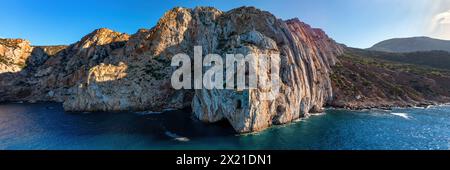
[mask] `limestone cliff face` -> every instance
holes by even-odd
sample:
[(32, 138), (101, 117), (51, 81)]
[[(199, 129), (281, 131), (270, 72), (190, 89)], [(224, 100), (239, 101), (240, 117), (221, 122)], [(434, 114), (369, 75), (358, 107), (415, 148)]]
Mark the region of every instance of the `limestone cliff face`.
[[(260, 131), (274, 124), (284, 124), (305, 116), (312, 112), (320, 112), (325, 102), (331, 98), (332, 94), (331, 83), (329, 78), (330, 66), (336, 62), (336, 56), (342, 54), (342, 48), (329, 38), (320, 30), (312, 28), (296, 19), (285, 22), (278, 19), (269, 13), (253, 8), (239, 8), (225, 13), (217, 12), (213, 10), (193, 11), (193, 16), (204, 16), (199, 18), (193, 17), (192, 21), (198, 30), (208, 30), (199, 35), (194, 34), (199, 44), (205, 46), (210, 45), (211, 49), (203, 50), (207, 52), (213, 52), (221, 54), (227, 53), (256, 54), (281, 54), (278, 59), (281, 63), (280, 69), (281, 85), (280, 91), (275, 100), (262, 100), (265, 90), (260, 88), (252, 90), (237, 91), (223, 90), (197, 90), (194, 97), (192, 107), (196, 116), (206, 122), (214, 122), (224, 119), (229, 121), (236, 131), (243, 133), (248, 132)], [(257, 74), (258, 79), (265, 75)], [(201, 21), (210, 21), (205, 23)]]
[[(308, 115), (307, 113), (321, 111), (323, 105), (332, 95), (331, 85), (328, 77), (330, 65), (334, 64), (336, 60), (335, 55), (341, 54), (342, 49), (325, 35), (321, 30), (311, 28), (297, 20), (285, 22), (275, 17), (271, 14), (254, 8), (240, 8), (225, 12), (220, 11), (213, 8), (197, 8), (193, 9), (177, 8), (166, 13), (156, 26), (150, 30), (141, 30), (130, 38), (128, 42), (123, 48), (124, 61), (128, 67), (122, 74), (112, 70), (113, 75), (123, 74), (127, 76), (108, 82), (91, 81), (77, 89), (77, 95), (72, 99), (67, 100), (64, 105), (66, 109), (80, 111), (93, 111), (102, 110), (111, 111), (135, 109), (150, 109), (155, 111), (167, 108), (173, 108), (178, 109), (186, 106), (186, 101), (192, 101), (191, 106), (196, 117), (205, 122), (215, 122), (225, 119), (239, 132), (245, 132), (260, 131), (274, 124), (283, 124)], [(169, 80), (172, 70), (168, 65), (172, 56), (178, 53), (187, 53), (193, 57), (193, 46), (203, 46), (203, 54), (215, 53), (224, 55), (225, 53), (258, 54), (281, 54), (279, 59), (281, 63), (279, 76), (282, 77), (281, 93), (272, 101), (261, 101), (263, 89), (238, 91), (234, 90), (217, 90), (175, 91), (170, 88)], [(89, 75), (98, 78), (98, 74), (91, 70)], [(103, 68), (117, 67), (117, 65)]]
[(42, 85), (48, 86), (48, 83), (43, 80), (39, 79), (39, 74), (35, 76), (33, 74), (44, 72), (48, 71), (39, 69), (51, 56), (55, 55), (62, 50), (66, 48), (66, 46), (31, 46), (29, 41), (18, 39), (2, 39), (0, 42), (0, 52), (1, 56), (0, 71), (0, 101), (28, 101), (32, 102), (40, 100), (44, 100), (47, 101), (45, 91), (41, 89)]
[[(250, 7), (237, 8), (227, 12), (223, 12), (213, 8), (200, 7), (194, 9), (178, 8), (168, 11), (152, 30), (142, 29), (130, 36), (105, 29), (99, 29), (88, 35), (78, 42), (51, 54), (46, 50), (41, 50), (30, 55), (36, 62), (17, 73), (0, 74), (1, 101), (55, 101), (64, 102), (64, 108), (68, 111), (118, 111), (141, 110), (161, 111), (165, 109), (179, 109), (190, 106), (197, 118), (205, 122), (216, 122), (222, 120), (228, 120), (235, 130), (240, 133), (260, 131), (275, 124), (283, 124), (308, 115), (312, 112), (320, 112), (323, 106), (333, 95), (329, 75), (331, 66), (337, 62), (336, 56), (342, 54), (342, 48), (332, 40), (321, 30), (312, 28), (296, 19), (285, 21), (279, 19), (267, 12)], [(276, 59), (282, 64), (279, 66), (281, 82), (280, 93), (272, 100), (262, 100), (263, 94), (267, 89), (260, 88), (240, 91), (236, 90), (175, 90), (171, 87), (170, 78), (175, 68), (170, 67), (171, 58), (177, 53), (186, 53), (192, 57), (194, 46), (203, 46), (203, 55), (211, 53), (223, 55), (232, 53), (247, 54), (281, 54)], [(257, 71), (257, 78), (271, 78)], [(3, 90), (10, 88), (15, 90)]]
[[(170, 56), (175, 55), (168, 52), (170, 46), (177, 45), (177, 42), (172, 42), (171, 37), (162, 37), (169, 34), (161, 31), (167, 31), (170, 27), (164, 27), (167, 29), (139, 30), (136, 34), (118, 39), (112, 38), (108, 41), (105, 41), (105, 37), (93, 38), (97, 43), (91, 41), (82, 44), (97, 44), (92, 51), (84, 50), (88, 55), (83, 56), (98, 58), (94, 54), (98, 55), (100, 62), (95, 62), (86, 69), (81, 75), (85, 76), (73, 88), (73, 94), (68, 97), (64, 102), (64, 108), (68, 111), (119, 111), (142, 110), (161, 111), (165, 109), (181, 109), (187, 106), (190, 102), (190, 97), (182, 91), (176, 91), (171, 88), (170, 77), (173, 70), (170, 66)], [(99, 51), (98, 42), (107, 42), (99, 46), (107, 48), (103, 51)], [(121, 45), (112, 45), (118, 41)], [(158, 27), (166, 23), (158, 23)], [(115, 32), (113, 38), (118, 36)], [(103, 35), (113, 35), (111, 33)], [(168, 44), (169, 41), (174, 44)], [(81, 48), (86, 45), (80, 45)]]
[(126, 41), (128, 35), (124, 35), (120, 36), (110, 30), (104, 29), (99, 29), (85, 37), (81, 41), (69, 46), (31, 46), (32, 52), (28, 53), (26, 60), (26, 66), (15, 74), (11, 73), (0, 75), (2, 94), (1, 101), (25, 101), (29, 102), (46, 101), (54, 101), (63, 102), (73, 95), (74, 87), (76, 86), (88, 76), (85, 74), (89, 68), (106, 61), (104, 59), (111, 51), (121, 45), (117, 41)]
[(30, 46), (30, 42), (22, 39), (0, 39), (0, 74), (2, 73), (13, 72), (17, 72), (19, 71), (26, 66), (26, 61), (31, 54), (32, 50), (32, 47)]

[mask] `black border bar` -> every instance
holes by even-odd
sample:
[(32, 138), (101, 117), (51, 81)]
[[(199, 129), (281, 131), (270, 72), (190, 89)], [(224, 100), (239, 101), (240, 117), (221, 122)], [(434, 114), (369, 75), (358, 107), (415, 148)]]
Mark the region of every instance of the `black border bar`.
[[(431, 166), (440, 165), (450, 168), (450, 151), (231, 151), (203, 150), (196, 151), (190, 150), (179, 150), (161, 151), (156, 151), (0, 151), (0, 166), (9, 163), (16, 165), (33, 165), (61, 163), (65, 165), (76, 166), (82, 166), (88, 164), (115, 166), (128, 167), (139, 166), (150, 166), (172, 168), (205, 168), (205, 165), (197, 165), (177, 164), (177, 159), (184, 156), (193, 157), (211, 157), (211, 161), (216, 158), (217, 162), (210, 162), (207, 168), (272, 168), (304, 166), (322, 167), (329, 166), (339, 166), (346, 167), (358, 164), (362, 164), (369, 167), (381, 167), (387, 164), (397, 164), (403, 166), (411, 166), (422, 165)], [(240, 159), (239, 165), (225, 161), (228, 164), (221, 164), (223, 157), (232, 157), (237, 155), (243, 157), (250, 155), (259, 155), (266, 156), (270, 155), (270, 163), (260, 164), (245, 164)]]

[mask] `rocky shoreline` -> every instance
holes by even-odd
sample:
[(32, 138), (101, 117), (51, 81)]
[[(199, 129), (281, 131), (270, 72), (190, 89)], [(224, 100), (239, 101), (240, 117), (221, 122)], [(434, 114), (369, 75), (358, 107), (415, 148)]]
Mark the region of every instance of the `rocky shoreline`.
[(399, 108), (407, 109), (408, 108), (427, 108), (441, 106), (445, 106), (450, 105), (450, 103), (446, 102), (442, 103), (434, 102), (430, 103), (424, 103), (416, 105), (411, 104), (407, 105), (398, 105), (380, 106), (366, 106), (348, 107), (340, 107), (330, 106), (326, 106), (326, 108), (337, 109), (341, 109), (357, 111), (362, 110), (391, 110)]
[[(368, 106), (350, 107), (346, 107), (332, 106), (328, 105), (324, 106), (322, 112), (312, 113), (308, 114), (310, 115), (319, 114), (326, 110), (330, 109), (343, 110), (355, 111), (374, 110), (391, 110), (401, 108), (401, 109), (416, 108), (421, 108), (426, 109), (432, 107), (446, 106), (450, 106), (450, 102), (441, 102), (443, 103), (436, 102), (433, 102), (429, 103), (424, 103), (417, 105), (400, 105), (378, 106)], [(45, 101), (2, 101), (0, 104), (36, 104), (51, 103), (55, 103), (63, 105), (63, 102)], [(166, 109), (161, 111), (141, 110), (130, 110), (130, 112), (141, 113), (158, 114), (170, 111), (192, 110), (192, 108), (186, 107), (187, 108), (179, 109)], [(67, 111), (65, 112), (74, 113), (79, 113), (81, 112), (73, 111)], [(88, 112), (84, 112), (83, 110), (83, 113), (90, 113)], [(89, 112), (92, 113), (96, 113), (94, 112)]]

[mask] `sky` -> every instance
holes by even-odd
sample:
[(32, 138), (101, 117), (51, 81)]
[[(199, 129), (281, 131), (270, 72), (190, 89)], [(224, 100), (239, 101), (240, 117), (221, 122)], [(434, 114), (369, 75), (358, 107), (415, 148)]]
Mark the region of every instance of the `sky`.
[(428, 36), (441, 39), (450, 39), (450, 0), (319, 0), (38, 0), (2, 0), (0, 14), (0, 38), (23, 38), (31, 41), (32, 45), (53, 45), (70, 44), (79, 40), (85, 35), (98, 28), (108, 28), (120, 32), (132, 34), (142, 27), (148, 29), (154, 26), (163, 14), (174, 7), (212, 6), (225, 11), (242, 6), (253, 6), (270, 12), (282, 19), (288, 19), (296, 17), (314, 27), (321, 28), (332, 38), (339, 42), (352, 47), (367, 48), (380, 41), (392, 38), (419, 36)]

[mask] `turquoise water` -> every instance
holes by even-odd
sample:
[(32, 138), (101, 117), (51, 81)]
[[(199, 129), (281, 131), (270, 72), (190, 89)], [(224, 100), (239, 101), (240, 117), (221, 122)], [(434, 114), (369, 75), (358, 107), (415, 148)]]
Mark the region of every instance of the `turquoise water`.
[(192, 118), (187, 111), (173, 111), (160, 114), (142, 113), (85, 113), (81, 114), (65, 113), (62, 108), (61, 104), (47, 103), (45, 104), (0, 104), (0, 149), (22, 150), (26, 149), (41, 150), (45, 149), (56, 150), (68, 150), (79, 149), (84, 150), (99, 149), (103, 150), (168, 149), (324, 149), (354, 150), (359, 149), (377, 149), (424, 150), (435, 149), (446, 150), (450, 149), (450, 106), (442, 106), (425, 109), (395, 109), (391, 111), (363, 111), (327, 110), (325, 114), (313, 116), (308, 119), (296, 122), (289, 125), (278, 126), (257, 134), (241, 135), (236, 135), (226, 122), (210, 125), (199, 122)]

